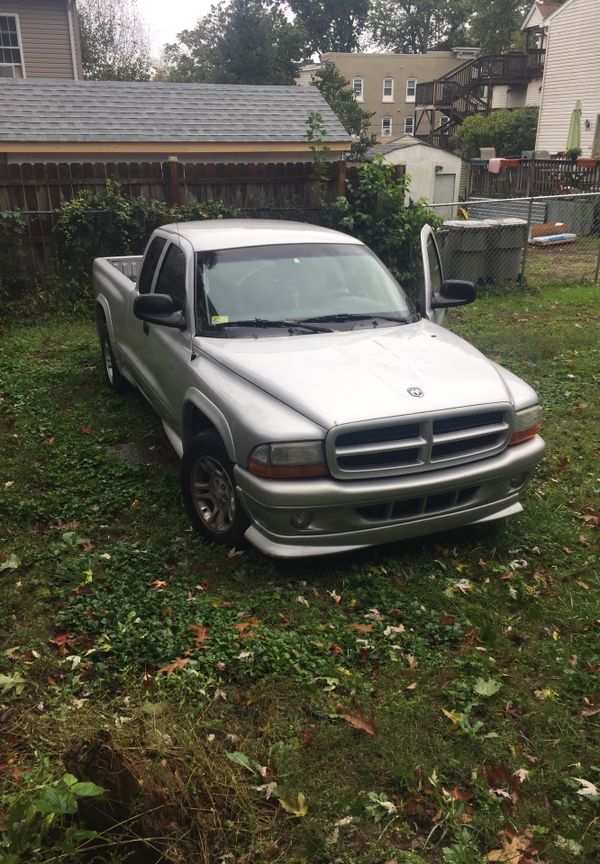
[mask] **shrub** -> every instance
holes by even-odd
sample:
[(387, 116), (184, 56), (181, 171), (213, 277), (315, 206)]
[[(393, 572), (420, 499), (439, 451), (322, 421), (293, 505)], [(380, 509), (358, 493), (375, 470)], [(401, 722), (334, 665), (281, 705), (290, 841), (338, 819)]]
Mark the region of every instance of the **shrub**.
[(26, 224), (24, 215), (17, 211), (0, 211), (0, 302), (4, 301), (13, 294), (23, 289), (25, 282), (25, 277), (22, 256), (22, 242), (24, 238)]
[(361, 164), (357, 170), (357, 180), (348, 183), (346, 196), (338, 199), (330, 210), (330, 224), (356, 237), (365, 243), (375, 252), (398, 279), (411, 293), (419, 281), (421, 270), (420, 233), (425, 224), (438, 225), (441, 220), (427, 206), (424, 200), (404, 202), (410, 185), (408, 176), (396, 177), (394, 164), (386, 163), (379, 155), (372, 162)]
[(504, 109), (494, 111), (488, 115), (473, 115), (466, 118), (452, 137), (453, 142), (457, 144), (462, 156), (466, 159), (478, 158), (481, 147), (494, 147), (498, 156), (519, 156), (523, 150), (532, 150), (535, 145), (539, 109), (531, 106), (512, 110)]
[(143, 253), (147, 240), (154, 229), (164, 224), (202, 219), (221, 218), (241, 215), (239, 210), (222, 202), (197, 202), (170, 207), (162, 201), (124, 197), (119, 182), (111, 178), (100, 193), (83, 190), (72, 199), (61, 204), (57, 210), (56, 234), (57, 240), (57, 257), (62, 267), (66, 267), (73, 276), (81, 278), (89, 277), (91, 265), (94, 258)]

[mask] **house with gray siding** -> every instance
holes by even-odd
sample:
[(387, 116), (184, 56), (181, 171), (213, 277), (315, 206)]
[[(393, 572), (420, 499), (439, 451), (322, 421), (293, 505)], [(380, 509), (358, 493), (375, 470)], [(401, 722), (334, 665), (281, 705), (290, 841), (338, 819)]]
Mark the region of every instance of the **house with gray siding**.
[(0, 0), (0, 87), (3, 79), (26, 78), (79, 79), (83, 77), (77, 13), (74, 0)]

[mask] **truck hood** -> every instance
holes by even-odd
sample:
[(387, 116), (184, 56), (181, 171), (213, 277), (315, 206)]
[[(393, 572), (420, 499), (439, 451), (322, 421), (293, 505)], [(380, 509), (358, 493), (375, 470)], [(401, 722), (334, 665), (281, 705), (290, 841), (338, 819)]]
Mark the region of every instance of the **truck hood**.
[[(424, 320), (408, 325), (285, 337), (263, 337), (256, 339), (199, 339), (196, 346), (203, 353), (326, 429), (351, 422), (512, 401), (511, 394), (499, 368), (471, 345), (443, 328)], [(424, 395), (417, 398), (409, 394), (408, 388), (420, 388)]]

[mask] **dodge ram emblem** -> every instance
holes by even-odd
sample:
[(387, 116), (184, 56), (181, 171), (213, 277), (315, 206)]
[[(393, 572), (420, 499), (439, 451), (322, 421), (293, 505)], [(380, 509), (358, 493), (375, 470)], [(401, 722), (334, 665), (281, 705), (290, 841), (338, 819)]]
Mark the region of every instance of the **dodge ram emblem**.
[(424, 392), (421, 388), (417, 387), (408, 387), (407, 390), (410, 395), (416, 398), (420, 398), (424, 396)]

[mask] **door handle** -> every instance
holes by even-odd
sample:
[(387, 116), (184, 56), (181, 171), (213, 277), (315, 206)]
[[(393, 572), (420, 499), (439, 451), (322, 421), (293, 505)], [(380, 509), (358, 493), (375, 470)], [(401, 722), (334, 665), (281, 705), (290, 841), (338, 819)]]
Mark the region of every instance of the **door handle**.
[(147, 335), (149, 334), (150, 330), (150, 326), (148, 322), (144, 322), (143, 325), (143, 332)]

